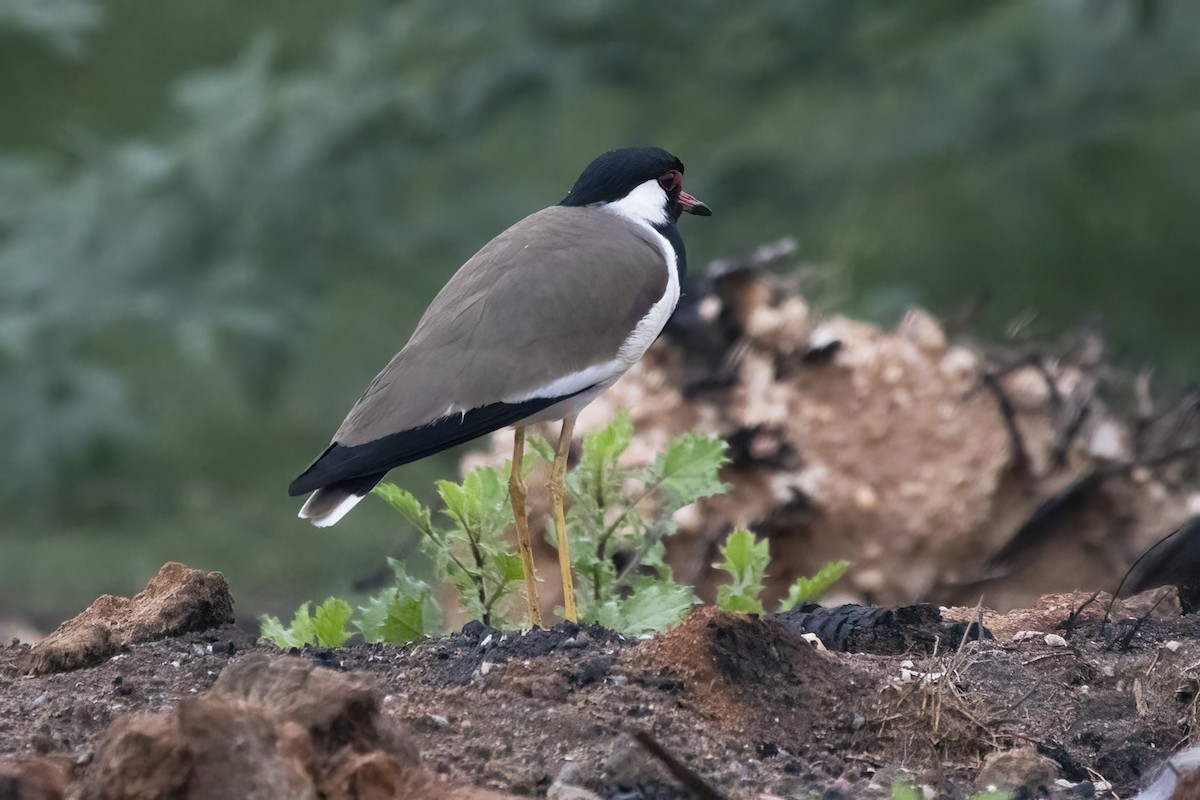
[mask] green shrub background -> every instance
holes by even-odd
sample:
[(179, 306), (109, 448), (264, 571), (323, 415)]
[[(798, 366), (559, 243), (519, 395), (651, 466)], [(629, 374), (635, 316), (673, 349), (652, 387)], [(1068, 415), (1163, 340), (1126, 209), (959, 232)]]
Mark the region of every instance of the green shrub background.
[[(889, 323), (911, 302), (948, 316), (985, 297), (976, 330), (1000, 338), (1014, 323), (1041, 336), (1099, 320), (1124, 364), (1154, 363), (1165, 386), (1191, 380), (1200, 350), (1192, 310), (1199, 292), (1200, 6), (1154, 2), (765, 1), (405, 2), (0, 0), (0, 493), (0, 612), (50, 626), (103, 592), (134, 592), (169, 557), (228, 574), (243, 618), (291, 611), (305, 598), (349, 594), (389, 575), (383, 556), (415, 553), (416, 542), (382, 503), (368, 503), (330, 532), (301, 524), (285, 486), (322, 448), (344, 413), (452, 271), (489, 238), (525, 214), (559, 200), (591, 156), (614, 146), (647, 142), (671, 148), (688, 164), (686, 187), (714, 207), (715, 217), (683, 222), (693, 265), (787, 235), (797, 236), (806, 268), (828, 276), (827, 307)], [(421, 491), (454, 471), (453, 453), (396, 471), (393, 482)]]

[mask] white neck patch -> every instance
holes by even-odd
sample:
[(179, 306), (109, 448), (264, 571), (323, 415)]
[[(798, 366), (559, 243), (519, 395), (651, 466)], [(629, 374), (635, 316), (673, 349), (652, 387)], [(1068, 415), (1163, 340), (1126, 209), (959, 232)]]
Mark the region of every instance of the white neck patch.
[(652, 226), (666, 223), (668, 219), (667, 208), (667, 194), (658, 183), (657, 179), (651, 179), (638, 186), (622, 199), (604, 204), (600, 204), (599, 208), (639, 224)]

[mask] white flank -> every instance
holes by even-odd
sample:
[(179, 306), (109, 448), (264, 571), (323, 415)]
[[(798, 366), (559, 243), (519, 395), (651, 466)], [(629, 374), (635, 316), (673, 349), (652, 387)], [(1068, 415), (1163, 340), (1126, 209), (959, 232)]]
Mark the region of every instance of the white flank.
[(624, 372), (628, 365), (622, 366), (619, 360), (611, 360), (565, 375), (531, 390), (501, 398), (504, 403), (517, 403), (536, 398), (549, 398), (573, 395), (591, 386), (607, 382), (612, 382)]
[(309, 520), (315, 527), (327, 527), (335, 524), (356, 505), (365, 497), (351, 493), (333, 508), (321, 516), (313, 516), (310, 511), (310, 507), (320, 497), (322, 490), (318, 490), (311, 494), (299, 513), (299, 518)]
[(655, 179), (643, 183), (621, 200), (600, 206), (604, 210), (627, 219), (639, 226), (659, 246), (668, 269), (668, 284), (662, 297), (655, 303), (622, 344), (614, 362), (619, 365), (619, 375), (640, 359), (662, 331), (675, 308), (681, 295), (677, 255), (672, 245), (653, 225), (666, 223), (669, 219), (667, 210), (668, 196)]
[(662, 296), (635, 327), (620, 348), (616, 361), (622, 364), (622, 373), (640, 359), (660, 334), (677, 305), (681, 291), (676, 253), (668, 240), (652, 227), (647, 224), (646, 229), (662, 250), (668, 269), (668, 284)]
[(638, 186), (621, 200), (595, 206), (597, 208), (624, 218), (640, 228), (660, 249), (668, 269), (668, 283), (663, 295), (651, 308), (622, 344), (615, 358), (566, 375), (531, 390), (503, 398), (505, 403), (516, 403), (531, 399), (568, 396), (597, 385), (610, 385), (642, 357), (661, 332), (679, 300), (680, 290), (677, 256), (671, 243), (652, 226), (668, 222), (667, 196), (656, 180), (650, 180)]

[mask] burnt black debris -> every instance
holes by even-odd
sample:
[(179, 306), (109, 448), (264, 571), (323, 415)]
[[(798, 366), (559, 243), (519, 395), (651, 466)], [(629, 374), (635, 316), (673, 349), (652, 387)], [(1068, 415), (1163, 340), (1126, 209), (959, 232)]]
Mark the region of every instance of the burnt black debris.
[(955, 648), (962, 639), (993, 639), (991, 632), (977, 624), (944, 620), (937, 605), (923, 604), (894, 607), (879, 607), (849, 604), (828, 608), (812, 603), (803, 603), (778, 616), (798, 633), (814, 633), (829, 650), (880, 655), (895, 655), (905, 653), (933, 653), (935, 648), (942, 651)]

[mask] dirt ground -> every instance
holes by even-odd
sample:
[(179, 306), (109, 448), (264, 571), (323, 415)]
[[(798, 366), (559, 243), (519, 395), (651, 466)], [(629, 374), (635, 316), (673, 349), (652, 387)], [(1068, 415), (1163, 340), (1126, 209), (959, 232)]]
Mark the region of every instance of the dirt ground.
[[(895, 779), (954, 798), (997, 784), (1025, 797), (1128, 797), (1192, 737), (1200, 679), (1200, 618), (1172, 611), (1171, 599), (1145, 615), (1163, 591), (1118, 604), (1104, 624), (1104, 595), (1077, 614), (1088, 594), (1047, 596), (1035, 607), (1005, 614), (982, 612), (992, 640), (959, 623), (974, 621), (976, 610), (914, 607), (911, 614), (837, 608), (827, 625), (809, 617), (729, 615), (699, 606), (683, 626), (636, 641), (601, 628), (561, 624), (552, 630), (502, 634), (473, 622), (463, 632), (405, 647), (363, 644), (283, 653), (212, 614), (217, 576), (169, 564), (146, 592), (121, 606), (102, 601), (35, 647), (16, 643), (0, 651), (0, 797), (441, 797), (662, 798), (887, 797)], [(142, 634), (122, 627), (114, 651), (65, 659), (61, 653), (93, 647), (97, 628), (113, 627), (132, 613), (148, 624)], [(153, 633), (148, 606), (168, 610), (172, 631), (154, 641), (135, 641)], [(820, 629), (831, 647), (856, 646), (876, 652), (836, 652), (805, 639), (800, 625)], [(187, 616), (188, 596), (195, 598), (195, 617)]]
[[(593, 626), (501, 633), (469, 622), (462, 632), (404, 647), (360, 644), (283, 653), (233, 625), (233, 600), (221, 576), (169, 563), (137, 598), (104, 598), (40, 643), (0, 649), (0, 798), (472, 798), (534, 796), (562, 800), (685, 798), (884, 798), (897, 780), (935, 797), (960, 798), (994, 785), (1018, 798), (1128, 798), (1147, 785), (1167, 758), (1195, 743), (1200, 677), (1200, 619), (1179, 609), (1198, 607), (1200, 393), (1164, 400), (1151, 393), (1148, 374), (1128, 376), (1108, 366), (1094, 331), (1059, 346), (991, 351), (952, 342), (936, 319), (915, 310), (893, 331), (815, 312), (792, 286), (762, 269), (784, 247), (710, 266), (649, 355), (580, 418), (580, 431), (604, 424), (617, 404), (630, 409), (637, 434), (627, 458), (646, 462), (677, 432), (714, 431), (730, 443), (729, 493), (678, 512), (667, 555), (678, 577), (712, 600), (718, 547), (734, 525), (747, 525), (771, 542), (769, 608), (791, 581), (838, 557), (855, 562), (838, 589), (840, 606), (757, 619), (697, 607), (684, 625), (635, 641)], [(1179, 525), (1184, 532), (1125, 587), (1181, 584), (1117, 602), (1107, 617), (1108, 597), (1139, 553)], [(503, 461), (512, 439), (499, 434), (476, 460)], [(546, 517), (537, 474), (530, 477), (532, 520)], [(555, 573), (549, 549), (541, 553), (546, 575)], [(1182, 789), (1155, 798), (1200, 798)], [(560, 598), (542, 594), (547, 615)]]

